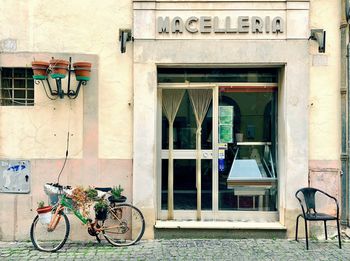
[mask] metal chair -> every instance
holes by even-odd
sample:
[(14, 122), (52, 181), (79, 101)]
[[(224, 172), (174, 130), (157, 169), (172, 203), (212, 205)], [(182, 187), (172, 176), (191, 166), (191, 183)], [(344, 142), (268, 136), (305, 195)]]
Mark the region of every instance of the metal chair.
[[(296, 221), (296, 227), (295, 240), (298, 241), (298, 226), (299, 218), (303, 216), (305, 223), (306, 246), (307, 251), (309, 249), (308, 244), (308, 232), (307, 221), (324, 221), (325, 237), (327, 241), (327, 231), (326, 222), (330, 220), (336, 220), (337, 224), (339, 247), (341, 250), (341, 242), (339, 222), (339, 206), (336, 198), (330, 195), (325, 192), (315, 188), (307, 187), (298, 190), (295, 194), (295, 196), (298, 200), (300, 204), (303, 213), (298, 215)], [(337, 214), (334, 216), (328, 214), (316, 212), (316, 208), (315, 195), (318, 191), (319, 192), (332, 199), (335, 201), (337, 209)], [(299, 196), (298, 197), (299, 193), (303, 194), (304, 198), (304, 202)], [(306, 208), (305, 212), (304, 204)], [(310, 211), (313, 210), (313, 212)]]

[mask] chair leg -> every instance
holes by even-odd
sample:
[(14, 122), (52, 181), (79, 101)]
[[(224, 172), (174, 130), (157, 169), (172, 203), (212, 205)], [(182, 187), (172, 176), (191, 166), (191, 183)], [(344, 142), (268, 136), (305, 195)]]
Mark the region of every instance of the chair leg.
[(325, 234), (325, 238), (327, 241), (328, 237), (327, 239), (327, 233), (326, 220), (324, 220), (324, 224)]
[(303, 220), (305, 221), (305, 232), (306, 246), (307, 251), (309, 249), (308, 242), (308, 233), (307, 220)]
[(300, 216), (299, 214), (296, 220), (296, 227), (295, 236), (295, 240), (298, 241), (298, 225)]
[(339, 224), (339, 219), (337, 219), (337, 226), (338, 234), (339, 248), (341, 249), (342, 248), (341, 243), (340, 229)]

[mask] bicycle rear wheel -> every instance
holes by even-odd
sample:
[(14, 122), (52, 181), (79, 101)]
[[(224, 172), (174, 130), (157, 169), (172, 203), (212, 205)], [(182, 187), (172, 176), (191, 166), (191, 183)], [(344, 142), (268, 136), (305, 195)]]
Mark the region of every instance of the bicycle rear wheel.
[(30, 232), (30, 236), (32, 243), (36, 249), (41, 251), (48, 252), (54, 252), (62, 248), (66, 241), (69, 235), (70, 227), (69, 221), (66, 215), (62, 212), (59, 217), (59, 221), (56, 227), (53, 231), (48, 231), (48, 224), (42, 224), (39, 220), (38, 214), (33, 221)]
[(144, 218), (140, 210), (134, 206), (126, 203), (122, 203), (120, 204), (116, 204), (109, 207), (107, 219), (104, 222), (102, 228), (102, 232), (104, 236), (108, 242), (115, 246), (127, 246), (132, 245), (138, 242), (142, 237), (144, 233), (145, 227), (145, 223)]

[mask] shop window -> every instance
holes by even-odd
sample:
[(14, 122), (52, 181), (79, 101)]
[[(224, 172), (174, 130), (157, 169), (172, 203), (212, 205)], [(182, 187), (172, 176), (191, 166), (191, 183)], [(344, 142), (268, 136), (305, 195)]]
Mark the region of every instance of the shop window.
[(32, 77), (32, 69), (28, 68), (0, 68), (0, 91), (0, 106), (34, 106), (34, 81)]
[(212, 82), (231, 83), (238, 82), (245, 83), (243, 82), (256, 83), (272, 83), (277, 82), (277, 74), (275, 68), (158, 68), (158, 83), (182, 83), (189, 82), (193, 83), (198, 82)]
[[(158, 79), (162, 101), (161, 133), (160, 188), (160, 200), (159, 213), (161, 219), (190, 220), (265, 220), (277, 219), (278, 199), (277, 136), (278, 102), (278, 68), (158, 68)], [(202, 82), (191, 86), (188, 82)]]

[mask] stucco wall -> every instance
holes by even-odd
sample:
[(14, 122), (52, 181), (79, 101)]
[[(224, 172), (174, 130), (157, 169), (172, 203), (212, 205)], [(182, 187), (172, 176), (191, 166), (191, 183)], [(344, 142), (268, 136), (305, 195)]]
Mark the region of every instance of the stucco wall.
[[(116, 1), (110, 0), (98, 2), (92, 0), (64, 1), (55, 0), (47, 2), (38, 0), (22, 1), (0, 0), (0, 10), (2, 14), (0, 18), (0, 42), (9, 39), (16, 40), (17, 46), (13, 51), (2, 47), (1, 52), (39, 52), (96, 54), (99, 58), (99, 69), (94, 63), (93, 68), (99, 72), (98, 92), (99, 102), (98, 114), (99, 122), (99, 157), (104, 158), (132, 159), (132, 151), (132, 44), (128, 43), (126, 54), (120, 54), (119, 35), (119, 28), (132, 28), (132, 6), (130, 0), (124, 0)], [(23, 124), (18, 122), (14, 123), (15, 115), (3, 116), (12, 113), (18, 114), (11, 108), (1, 107), (2, 125), (10, 128), (1, 128), (1, 143), (14, 145), (9, 152), (9, 146), (0, 146), (1, 157), (23, 156), (23, 149), (28, 147), (32, 149), (26, 151), (25, 158), (40, 157), (60, 158), (65, 150), (65, 142), (57, 142), (48, 152), (39, 144), (46, 142), (51, 133), (41, 134), (35, 143), (30, 136), (27, 142), (23, 135), (19, 135), (25, 143), (25, 147), (7, 140), (12, 129), (12, 125), (17, 124), (17, 129), (30, 128), (26, 131), (33, 133), (30, 129), (45, 119), (32, 118), (23, 108), (19, 108), (25, 115)], [(36, 96), (37, 107), (43, 107), (61, 106), (55, 110), (55, 124), (59, 126), (60, 132), (56, 135), (66, 135), (68, 101), (53, 103), (44, 98), (40, 99), (44, 94), (42, 89), (37, 89)], [(76, 103), (72, 102), (73, 110), (72, 128), (76, 130), (78, 137), (81, 138), (79, 126), (82, 115), (81, 100)], [(81, 157), (78, 143), (74, 156)], [(39, 59), (33, 53), (33, 58)], [(34, 124), (27, 124), (30, 120)]]
[(309, 104), (310, 126), (309, 134), (310, 140), (310, 147), (309, 154), (310, 160), (339, 160), (341, 139), (340, 132), (341, 130), (340, 119), (340, 31), (341, 11), (340, 7), (341, 1), (314, 0), (310, 2), (311, 7), (310, 14), (310, 27), (313, 29), (323, 29), (327, 31), (326, 42), (326, 53), (322, 54), (318, 54), (318, 46), (316, 41), (310, 41), (310, 100)]
[[(62, 166), (66, 148), (67, 131), (70, 131), (69, 158), (62, 174), (61, 184), (82, 185), (112, 186), (120, 183), (125, 189), (126, 195), (132, 202), (132, 43), (127, 43), (127, 53), (121, 54), (119, 40), (119, 28), (132, 28), (132, 8), (131, 1), (105, 1), (101, 2), (80, 0), (76, 1), (16, 1), (0, 0), (0, 10), (3, 15), (0, 18), (0, 67), (30, 67), (31, 60), (48, 60), (52, 57), (66, 59), (71, 56), (74, 61), (89, 61), (93, 63), (91, 81), (83, 89), (76, 100), (67, 99), (51, 101), (45, 95), (42, 86), (35, 86), (35, 106), (27, 107), (0, 106), (0, 159), (27, 159), (31, 161), (32, 169), (32, 185), (30, 194), (0, 194), (0, 240), (29, 239), (28, 230), (36, 211), (37, 202), (45, 198), (42, 185), (46, 182), (55, 182)], [(71, 218), (72, 225), (75, 235), (73, 239), (88, 238), (86, 231), (75, 219)], [(76, 83), (73, 76), (72, 83)]]

